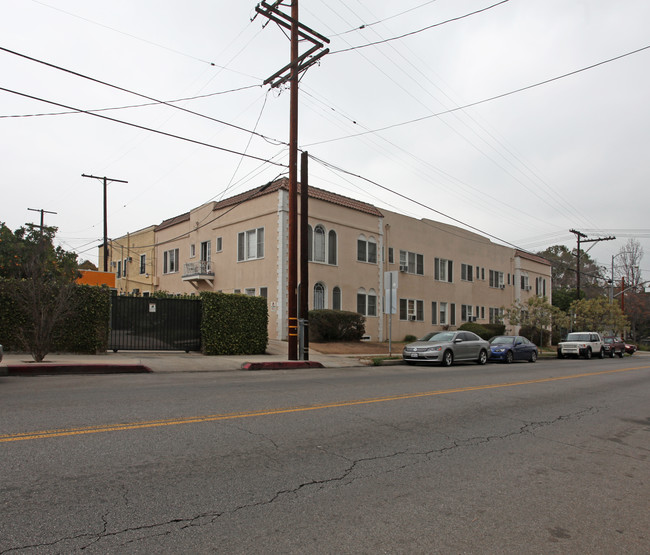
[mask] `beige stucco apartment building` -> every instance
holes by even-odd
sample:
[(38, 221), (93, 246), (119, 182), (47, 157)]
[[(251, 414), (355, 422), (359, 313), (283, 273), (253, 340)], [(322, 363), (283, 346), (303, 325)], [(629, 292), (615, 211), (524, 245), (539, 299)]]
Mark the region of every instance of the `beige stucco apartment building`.
[[(503, 308), (534, 295), (551, 297), (551, 266), (546, 260), (510, 247), (498, 245), (475, 233), (431, 220), (419, 220), (320, 189), (309, 187), (309, 307), (361, 312), (366, 316), (366, 335), (373, 340), (395, 339), (400, 341), (406, 334), (420, 336), (429, 331), (447, 327), (456, 328), (466, 321), (489, 322), (497, 319)], [(155, 288), (173, 293), (196, 293), (207, 290), (267, 297), (269, 309), (269, 338), (287, 339), (288, 207), (288, 181), (283, 179), (222, 201), (210, 202), (155, 226), (155, 251), (151, 259)], [(394, 315), (384, 314), (390, 275), (394, 283)], [(130, 267), (126, 276), (134, 277)]]
[[(115, 288), (119, 294), (126, 295), (146, 296), (154, 292), (157, 282), (155, 269), (156, 265), (155, 226), (153, 225), (109, 241), (108, 250), (109, 255), (108, 271), (115, 273)], [(99, 246), (99, 268), (104, 268), (104, 257), (103, 246)]]

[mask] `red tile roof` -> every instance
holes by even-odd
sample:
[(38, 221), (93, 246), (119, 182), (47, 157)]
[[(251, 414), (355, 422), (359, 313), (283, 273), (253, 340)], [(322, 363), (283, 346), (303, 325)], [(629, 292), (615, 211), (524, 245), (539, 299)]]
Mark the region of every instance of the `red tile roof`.
[[(310, 198), (321, 200), (379, 217), (383, 217), (381, 211), (373, 205), (321, 189), (310, 186), (309, 191)], [(220, 210), (240, 203), (258, 197), (276, 192), (281, 189), (289, 191), (289, 180), (286, 178), (282, 178), (264, 186), (240, 194), (215, 203), (213, 210)], [(301, 188), (298, 182), (298, 193), (300, 193)]]
[(188, 212), (165, 220), (155, 227), (156, 232), (167, 228), (180, 223), (190, 220), (190, 212)]

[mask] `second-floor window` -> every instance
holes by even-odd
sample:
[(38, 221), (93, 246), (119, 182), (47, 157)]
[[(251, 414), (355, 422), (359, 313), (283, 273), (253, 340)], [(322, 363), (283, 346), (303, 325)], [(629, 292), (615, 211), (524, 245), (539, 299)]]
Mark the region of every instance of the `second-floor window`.
[(357, 260), (361, 262), (366, 262), (376, 264), (377, 262), (377, 244), (373, 237), (367, 238), (361, 234), (357, 241)]
[(163, 256), (163, 274), (175, 273), (179, 271), (179, 249), (177, 248), (166, 251), (164, 251)]
[(404, 250), (400, 250), (400, 270), (413, 274), (424, 275), (424, 255)]
[(200, 243), (200, 260), (202, 261), (206, 261), (206, 262), (211, 260), (211, 241), (205, 241)]
[(140, 274), (146, 274), (146, 254), (142, 254), (141, 256), (140, 254)]
[(504, 282), (504, 274), (505, 273), (493, 270), (489, 270), (489, 287), (497, 288), (501, 288), (505, 287)]
[(259, 228), (243, 232), (238, 233), (238, 261), (243, 261), (262, 258), (264, 257), (264, 228)]
[(436, 281), (453, 282), (453, 261), (445, 259), (439, 258), (434, 258), (434, 278)]
[[(471, 265), (465, 264), (461, 264), (461, 280), (466, 281), (473, 281), (473, 271), (474, 267)], [(478, 274), (478, 266), (477, 268), (477, 276)]]

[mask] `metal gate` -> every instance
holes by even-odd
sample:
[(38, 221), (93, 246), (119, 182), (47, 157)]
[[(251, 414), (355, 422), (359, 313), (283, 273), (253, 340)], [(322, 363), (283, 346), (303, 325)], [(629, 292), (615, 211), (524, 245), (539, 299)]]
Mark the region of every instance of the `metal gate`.
[(110, 350), (169, 350), (196, 351), (201, 349), (200, 331), (202, 302), (198, 300), (167, 298), (133, 297), (114, 295), (111, 302), (111, 330), (109, 344)]

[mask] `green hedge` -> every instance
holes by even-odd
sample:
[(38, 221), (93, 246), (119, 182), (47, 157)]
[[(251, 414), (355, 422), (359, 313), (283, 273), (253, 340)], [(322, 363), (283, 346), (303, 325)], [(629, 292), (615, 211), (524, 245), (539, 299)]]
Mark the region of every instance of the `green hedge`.
[(110, 302), (111, 290), (106, 287), (101, 287), (85, 285), (78, 285), (75, 290), (73, 315), (65, 321), (61, 328), (61, 332), (55, 338), (55, 350), (58, 351), (91, 354), (105, 352), (108, 348), (111, 307)]
[(480, 324), (472, 322), (466, 322), (459, 327), (459, 330), (464, 330), (473, 332), (483, 339), (487, 340), (497, 335), (503, 335), (505, 332), (505, 325), (501, 324)]
[(342, 341), (360, 341), (365, 333), (365, 317), (355, 312), (328, 310), (311, 310), (308, 315), (309, 321), (309, 335), (310, 341), (319, 342)]
[(205, 292), (200, 294), (203, 305), (201, 329), (202, 341), (202, 352), (206, 355), (245, 355), (264, 354), (268, 343), (268, 308), (266, 299), (262, 297), (255, 297), (246, 295)]
[[(53, 337), (52, 352), (69, 352), (89, 354), (106, 351), (108, 344), (110, 313), (110, 290), (106, 288), (84, 285), (74, 286), (74, 295), (72, 301), (72, 312), (57, 328)], [(22, 351), (23, 348), (18, 339), (16, 332), (28, 323), (28, 316), (19, 309), (12, 297), (12, 291), (17, 287), (21, 287), (21, 282), (16, 280), (0, 279), (0, 343), (6, 351)]]

